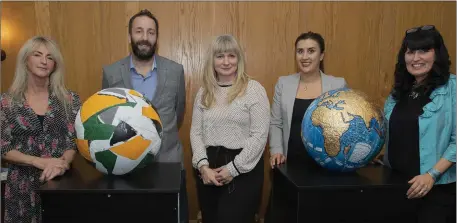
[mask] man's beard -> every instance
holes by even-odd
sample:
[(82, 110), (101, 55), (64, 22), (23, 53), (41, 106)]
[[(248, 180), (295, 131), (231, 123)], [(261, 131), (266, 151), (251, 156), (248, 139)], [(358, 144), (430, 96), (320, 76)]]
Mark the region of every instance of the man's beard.
[[(151, 45), (151, 43), (146, 40), (142, 40), (135, 42), (132, 39), (131, 44), (131, 46), (133, 54), (140, 60), (146, 61), (151, 59), (154, 56), (156, 48), (156, 43), (153, 44), (155, 45)], [(150, 49), (149, 50), (145, 49), (141, 50), (139, 47), (139, 45), (145, 45), (149, 46)]]

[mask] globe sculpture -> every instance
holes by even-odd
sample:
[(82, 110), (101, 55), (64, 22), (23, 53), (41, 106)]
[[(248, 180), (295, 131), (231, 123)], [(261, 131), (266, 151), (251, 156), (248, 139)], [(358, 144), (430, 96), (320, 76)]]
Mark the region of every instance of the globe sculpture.
[(105, 174), (112, 175), (123, 175), (131, 172), (136, 169), (141, 168), (152, 162), (153, 158), (158, 152), (161, 146), (162, 130), (162, 124), (159, 116), (156, 110), (148, 100), (141, 94), (133, 90), (121, 88), (110, 88), (99, 91), (88, 98), (82, 105), (76, 117), (75, 124), (77, 146), (80, 153), (85, 159), (95, 166), (96, 169)]
[(309, 155), (321, 166), (331, 171), (346, 172), (354, 171), (372, 161), (380, 153), (385, 141), (385, 123), (384, 116), (381, 109), (372, 102), (362, 92), (346, 88), (342, 88), (324, 93), (312, 102), (305, 113), (302, 123), (302, 140)]

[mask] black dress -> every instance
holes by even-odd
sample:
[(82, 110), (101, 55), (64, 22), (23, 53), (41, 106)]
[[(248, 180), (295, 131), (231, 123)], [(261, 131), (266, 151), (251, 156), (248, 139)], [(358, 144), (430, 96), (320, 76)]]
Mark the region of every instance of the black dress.
[(301, 136), (301, 131), (302, 121), (305, 113), (307, 109), (314, 99), (302, 99), (296, 98), (294, 104), (292, 118), (291, 122), (290, 135), (288, 143), (287, 160), (288, 163), (294, 165), (299, 165), (314, 168), (320, 167), (312, 158), (307, 152), (304, 146)]

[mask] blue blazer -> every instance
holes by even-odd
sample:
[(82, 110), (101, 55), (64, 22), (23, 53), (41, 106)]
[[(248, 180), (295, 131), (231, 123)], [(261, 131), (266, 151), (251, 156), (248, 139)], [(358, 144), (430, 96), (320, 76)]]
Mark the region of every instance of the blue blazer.
[[(438, 162), (442, 158), (454, 163), (441, 177), (435, 184), (444, 184), (451, 183), (456, 181), (456, 170), (455, 166), (456, 158), (456, 121), (455, 117), (456, 113), (456, 76), (451, 73), (448, 83), (434, 90), (430, 96), (431, 102), (425, 105), (423, 109), (424, 113), (419, 118), (419, 135), (420, 173), (424, 174)], [(396, 102), (390, 94), (385, 103), (384, 109), (385, 117), (388, 122)], [(389, 126), (387, 123), (386, 148), (384, 158), (384, 163), (390, 167), (388, 159), (388, 146)]]

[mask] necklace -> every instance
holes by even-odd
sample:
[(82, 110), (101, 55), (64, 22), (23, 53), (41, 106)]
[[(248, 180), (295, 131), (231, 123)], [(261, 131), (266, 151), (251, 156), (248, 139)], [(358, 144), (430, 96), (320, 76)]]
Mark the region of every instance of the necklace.
[(421, 83), (417, 83), (417, 81), (414, 81), (412, 86), (411, 93), (410, 92), (409, 97), (413, 98), (411, 99), (416, 99), (419, 95), (420, 94), (418, 90), (418, 88), (422, 87), (421, 86)]
[(303, 85), (302, 88), (304, 91), (307, 91), (308, 87), (307, 89), (307, 83), (300, 81), (299, 85), (302, 84)]
[(305, 82), (307, 81), (303, 80), (303, 78), (301, 75), (300, 78), (300, 83), (298, 83), (303, 85), (303, 90), (306, 91), (308, 90), (307, 84), (311, 84), (315, 82), (316, 80), (317, 79), (313, 79), (309, 80), (308, 78), (309, 82)]

